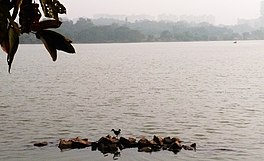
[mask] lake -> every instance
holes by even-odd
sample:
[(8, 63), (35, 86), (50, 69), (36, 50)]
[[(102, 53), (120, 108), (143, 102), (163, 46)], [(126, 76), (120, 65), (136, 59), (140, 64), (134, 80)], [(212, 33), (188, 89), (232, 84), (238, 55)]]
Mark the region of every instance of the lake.
[[(98, 151), (92, 152), (90, 148), (78, 150), (69, 150), (61, 152), (58, 147), (59, 139), (77, 137), (87, 138), (92, 141), (98, 140), (101, 136), (112, 135), (111, 128), (122, 129), (122, 137), (136, 137), (145, 136), (150, 139), (155, 135), (164, 136), (176, 136), (182, 139), (187, 144), (197, 142), (197, 152), (183, 150), (177, 154), (166, 151), (151, 153), (138, 153), (136, 149), (126, 149), (121, 152), (120, 161), (132, 161), (136, 160), (149, 161), (157, 161), (186, 160), (190, 161), (223, 160), (247, 160), (254, 161), (263, 160), (264, 156), (264, 84), (264, 41), (239, 41), (235, 44), (229, 40), (224, 42), (188, 42), (166, 43), (98, 44), (73, 44), (78, 54), (72, 55), (62, 52), (58, 52), (58, 60), (54, 64), (43, 45), (20, 45), (12, 66), (11, 74), (9, 74), (5, 55), (1, 50), (0, 57), (0, 136), (0, 160), (11, 161), (16, 160), (23, 161), (34, 160), (38, 161), (83, 160), (101, 161), (112, 160), (112, 155), (105, 156)], [(34, 141), (48, 141), (50, 145), (40, 148), (33, 146)]]

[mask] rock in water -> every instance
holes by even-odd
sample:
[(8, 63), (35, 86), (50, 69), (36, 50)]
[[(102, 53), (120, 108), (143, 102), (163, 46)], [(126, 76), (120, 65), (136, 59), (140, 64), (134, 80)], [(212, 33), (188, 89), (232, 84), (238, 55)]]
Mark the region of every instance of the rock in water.
[(154, 135), (153, 140), (154, 141), (160, 146), (163, 146), (163, 139), (161, 137)]
[(147, 146), (148, 147), (143, 147), (138, 149), (138, 152), (146, 152), (151, 153), (153, 151), (152, 148)]
[(173, 151), (175, 153), (179, 153), (177, 152), (181, 151), (182, 147), (180, 143), (177, 141), (176, 141), (172, 143), (169, 148), (169, 151)]
[(121, 147), (128, 148), (138, 147), (136, 146), (138, 145), (135, 138), (129, 138), (127, 139), (123, 137), (120, 137), (119, 141), (119, 145), (120, 143)]
[(82, 139), (78, 137), (76, 138), (70, 139), (68, 140), (60, 139), (60, 142), (58, 147), (62, 150), (63, 149), (78, 149), (85, 148), (89, 146), (91, 146), (92, 143), (89, 141), (87, 140), (89, 139)]
[(150, 147), (151, 145), (150, 141), (144, 137), (142, 137), (138, 142), (138, 148), (140, 149), (144, 147)]
[(34, 146), (41, 147), (49, 145), (47, 144), (49, 143), (45, 141), (43, 142), (38, 142), (34, 143)]

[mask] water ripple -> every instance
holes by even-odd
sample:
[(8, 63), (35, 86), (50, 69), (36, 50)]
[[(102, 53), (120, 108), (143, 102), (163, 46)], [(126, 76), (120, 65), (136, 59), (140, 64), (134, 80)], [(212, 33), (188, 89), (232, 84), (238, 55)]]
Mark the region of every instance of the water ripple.
[[(20, 52), (16, 57), (16, 66), (13, 70), (14, 74), (9, 75), (0, 70), (1, 79), (0, 102), (0, 117), (1, 123), (0, 136), (0, 160), (33, 160), (37, 158), (41, 160), (77, 160), (75, 156), (83, 160), (87, 159), (87, 151), (70, 151), (60, 153), (56, 145), (59, 139), (81, 136), (94, 140), (101, 136), (112, 134), (111, 128), (122, 128), (122, 136), (144, 136), (151, 137), (155, 135), (180, 137), (187, 143), (197, 142), (198, 148), (197, 153), (188, 153), (183, 151), (180, 155), (157, 153), (149, 155), (137, 155), (132, 151), (121, 151), (131, 155), (128, 157), (122, 156), (120, 160), (200, 160), (259, 160), (263, 158), (263, 142), (261, 138), (264, 134), (263, 105), (264, 99), (262, 83), (264, 80), (263, 65), (264, 56), (260, 51), (264, 51), (263, 41), (249, 43), (245, 41), (235, 47), (227, 42), (174, 43), (99, 45), (76, 45), (78, 56), (69, 58), (66, 54), (60, 56), (60, 61), (53, 63), (46, 56), (42, 46), (21, 45)], [(32, 141), (38, 141), (45, 140), (53, 142), (50, 147), (39, 149), (32, 146)], [(107, 160), (98, 153), (88, 153), (92, 160), (100, 159)], [(0, 63), (1, 70), (6, 68)], [(27, 57), (21, 56), (27, 52)]]

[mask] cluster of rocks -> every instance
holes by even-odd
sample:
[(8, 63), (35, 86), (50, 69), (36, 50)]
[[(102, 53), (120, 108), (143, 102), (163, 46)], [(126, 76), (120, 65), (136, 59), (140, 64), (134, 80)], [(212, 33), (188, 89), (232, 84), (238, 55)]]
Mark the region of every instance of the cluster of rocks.
[[(58, 146), (61, 150), (72, 149), (80, 149), (84, 148), (91, 147), (91, 150), (94, 151), (98, 150), (102, 152), (104, 155), (110, 154), (108, 153), (113, 154), (113, 159), (116, 160), (121, 156), (120, 150), (122, 150), (128, 148), (137, 148), (139, 153), (140, 152), (147, 152), (149, 153), (158, 151), (163, 150), (168, 150), (174, 152), (175, 154), (181, 151), (182, 149), (196, 151), (196, 143), (194, 143), (190, 145), (185, 145), (181, 143), (183, 143), (179, 138), (173, 137), (167, 137), (163, 138), (158, 136), (155, 136), (150, 140), (145, 137), (140, 138), (138, 141), (134, 138), (117, 137), (120, 132), (121, 131), (117, 131), (116, 137), (108, 135), (104, 137), (101, 137), (98, 141), (94, 142), (91, 141), (85, 138), (83, 139), (79, 137), (68, 139), (60, 139), (59, 145)], [(40, 147), (47, 146), (49, 142), (43, 141), (45, 142), (36, 142), (35, 141), (34, 146)]]
[(169, 137), (162, 138), (158, 136), (154, 136), (152, 140), (148, 140), (147, 138), (143, 137), (137, 141), (135, 138), (126, 138), (122, 137), (118, 138), (113, 136), (108, 135), (104, 137), (101, 137), (98, 141), (94, 142), (92, 142), (87, 139), (83, 139), (79, 138), (79, 137), (66, 140), (65, 139), (61, 139), (58, 146), (61, 150), (68, 149), (78, 149), (82, 148), (91, 147), (91, 150), (94, 151), (98, 150), (105, 154), (109, 153), (114, 154), (120, 154), (119, 151), (128, 148), (137, 148), (139, 153), (140, 152), (154, 152), (162, 150), (168, 150), (177, 153), (183, 149), (186, 150), (191, 150), (196, 151), (196, 143), (194, 143), (190, 145), (183, 145), (181, 140), (179, 138), (171, 137), (173, 138)]

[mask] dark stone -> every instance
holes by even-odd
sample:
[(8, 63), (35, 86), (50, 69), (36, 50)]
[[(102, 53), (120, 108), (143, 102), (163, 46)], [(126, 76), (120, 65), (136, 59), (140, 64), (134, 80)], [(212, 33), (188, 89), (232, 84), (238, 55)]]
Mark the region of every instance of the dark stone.
[(72, 146), (72, 140), (66, 140), (60, 139), (59, 146), (58, 146), (61, 150), (64, 149), (70, 149)]
[(91, 145), (91, 149), (92, 151), (96, 151), (98, 147), (98, 142), (92, 142)]
[(153, 140), (154, 141), (160, 146), (163, 146), (163, 139), (161, 137), (154, 135)]
[(98, 150), (102, 152), (104, 154), (108, 153), (109, 149), (110, 148), (106, 145), (102, 143), (98, 143)]
[(118, 145), (120, 150), (122, 150), (126, 148), (129, 148), (127, 147), (126, 147), (122, 144), (120, 144)]
[(193, 150), (193, 148), (187, 145), (182, 145), (182, 148), (185, 150)]
[(72, 140), (72, 147), (73, 149), (78, 148), (78, 149), (85, 148), (91, 146), (91, 142), (88, 141), (88, 139), (81, 139), (78, 137)]
[(130, 146), (130, 141), (127, 139), (123, 137), (120, 137), (119, 142), (119, 143), (125, 147), (125, 148), (129, 148)]
[(118, 144), (119, 143), (119, 139), (118, 139), (115, 137), (113, 137), (109, 135), (105, 136), (107, 137), (101, 137), (98, 141), (99, 145), (100, 143), (107, 144)]
[(131, 138), (127, 139), (123, 137), (120, 137), (119, 142), (121, 148), (119, 149), (123, 148), (122, 149), (126, 148), (130, 148), (137, 147), (138, 144), (137, 143), (135, 138)]
[(114, 152), (118, 151), (119, 140), (115, 137), (113, 137), (109, 135), (105, 137), (101, 137), (98, 141), (98, 150), (100, 151), (104, 154), (109, 153), (116, 153)]
[(182, 145), (182, 148), (185, 150), (191, 150), (196, 151), (196, 143), (191, 144), (190, 146), (186, 145)]
[(148, 147), (143, 147), (138, 149), (138, 152), (146, 152), (151, 153), (153, 151), (151, 147), (147, 146)]
[(176, 154), (181, 151), (177, 149), (172, 149), (174, 150), (170, 150), (175, 154)]
[(173, 141), (170, 137), (166, 137), (163, 139), (163, 143), (166, 144), (172, 144), (173, 142)]
[[(117, 139), (119, 138), (108, 135), (104, 137), (101, 137), (98, 141), (94, 142), (91, 142), (87, 139), (82, 139), (78, 137), (73, 139), (65, 140), (61, 139), (58, 147), (62, 150), (62, 149), (66, 149), (85, 148), (89, 146), (91, 146), (92, 151), (98, 150), (102, 152), (104, 155), (108, 155), (108, 153), (114, 154), (113, 160), (117, 160), (119, 156), (120, 158), (120, 153), (119, 151), (126, 148), (132, 148), (137, 147), (139, 152), (145, 152), (152, 153), (150, 152), (160, 151), (161, 149), (166, 150), (168, 150), (174, 152), (175, 154), (181, 151), (181, 149), (189, 150), (193, 150), (196, 151), (196, 143), (194, 143), (189, 146), (185, 145), (181, 145), (182, 141), (178, 138), (176, 137), (172, 137), (174, 138), (168, 137), (162, 138), (154, 135), (153, 140), (149, 140), (144, 137), (143, 137), (137, 142), (135, 138), (128, 138), (120, 137), (120, 139)], [(45, 146), (49, 143), (45, 142), (38, 142), (40, 143), (35, 143), (34, 146)]]
[(113, 144), (109, 145), (109, 152), (114, 154), (114, 153), (118, 151), (118, 147), (117, 144)]
[(88, 139), (82, 139), (78, 137), (77, 138), (69, 139), (70, 140), (65, 140), (61, 139), (59, 144), (59, 148), (62, 149), (78, 149), (85, 148), (89, 146), (91, 146), (91, 142), (88, 141)]
[(194, 143), (189, 146), (192, 147), (195, 152), (196, 150), (196, 143)]
[(34, 143), (34, 146), (41, 147), (49, 145), (47, 144), (49, 143), (45, 141), (43, 142), (38, 142)]
[(153, 151), (159, 151), (161, 148), (161, 146), (157, 144), (154, 140), (151, 140), (150, 143), (151, 147)]
[(137, 143), (135, 138), (129, 137), (129, 139), (128, 139), (130, 142), (130, 147), (133, 148), (138, 147), (138, 143)]
[(110, 144), (106, 145), (101, 143), (101, 144), (98, 145), (98, 150), (102, 152), (103, 154), (110, 153), (114, 154), (114, 153), (118, 151), (118, 147), (117, 144)]
[(175, 153), (179, 153), (177, 152), (181, 151), (182, 147), (180, 143), (176, 141), (177, 142), (172, 143), (169, 148), (169, 151), (173, 151)]
[(107, 137), (102, 137), (98, 140), (98, 144), (106, 144), (104, 145), (112, 144), (112, 141)]
[(144, 147), (150, 147), (151, 145), (150, 141), (144, 137), (142, 138), (138, 141), (138, 148), (141, 149)]
[(172, 142), (175, 142), (182, 143), (182, 142), (179, 138), (175, 137), (171, 138)]

